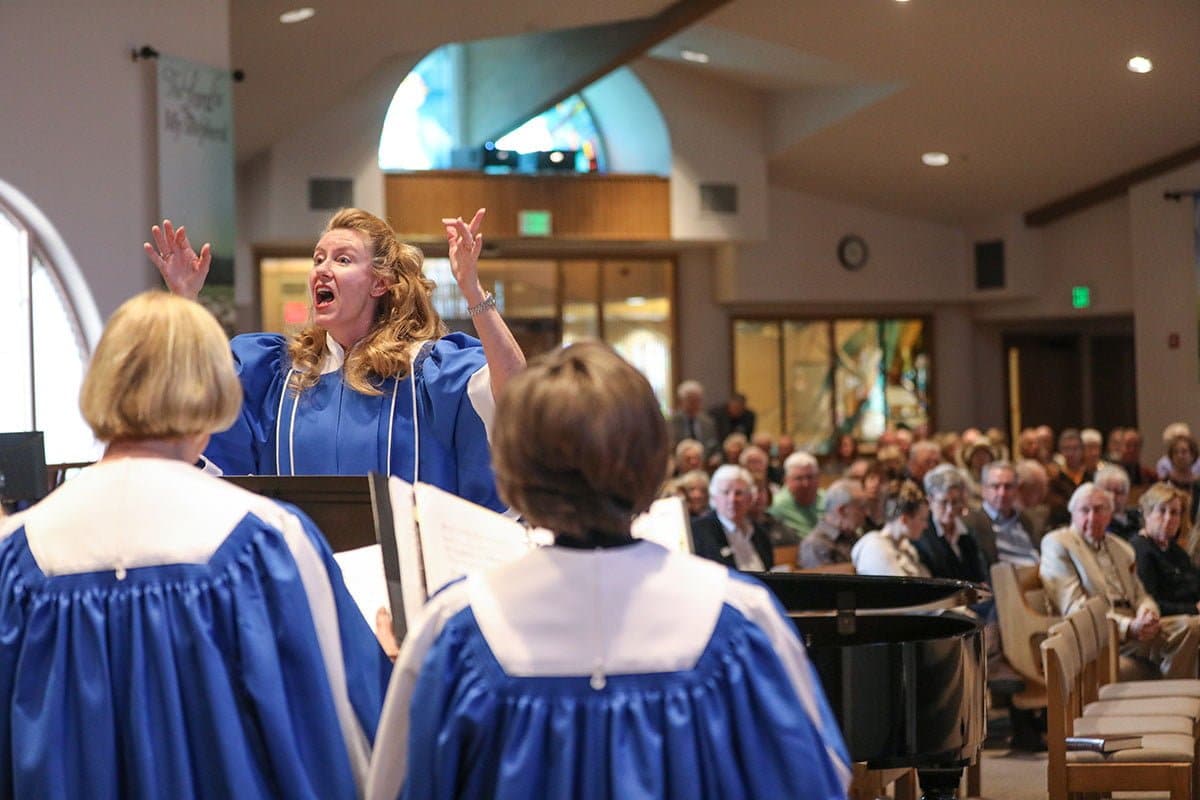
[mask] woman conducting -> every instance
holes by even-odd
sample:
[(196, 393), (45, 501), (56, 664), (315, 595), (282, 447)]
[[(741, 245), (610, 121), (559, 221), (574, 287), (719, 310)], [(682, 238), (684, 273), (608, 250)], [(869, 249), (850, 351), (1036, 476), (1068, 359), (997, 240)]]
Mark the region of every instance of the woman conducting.
[(353, 602), (320, 532), (300, 512), (218, 480), (193, 466), (213, 431), (225, 428), (237, 416), (241, 394), (226, 338), (214, 318), (198, 304), (160, 292), (139, 294), (116, 311), (101, 338), (81, 390), (82, 414), (106, 448), (103, 458), (27, 511), (6, 520), (0, 531), (0, 790), (0, 797), (109, 799), (182, 797), (355, 798), (361, 794), (390, 666)]
[(556, 532), (555, 545), (449, 585), (431, 600), (403, 643), (386, 702), (368, 786), (367, 798), (725, 798), (845, 798), (850, 771), (842, 739), (796, 631), (764, 585), (723, 566), (630, 538), (630, 520), (653, 501), (668, 461), (665, 423), (646, 379), (603, 344), (583, 343), (544, 355), (513, 380), (499, 404), (493, 450), (501, 495), (533, 524)]
[[(309, 279), (310, 323), (292, 342), (275, 333), (235, 336), (231, 346), (245, 397), (240, 416), (228, 430), (215, 434), (204, 456), (213, 467), (226, 474), (363, 474), (374, 471), (432, 484), (484, 506), (501, 509), (490, 466), (488, 435), (495, 401), (509, 378), (525, 366), (521, 350), (498, 312), (492, 294), (483, 292), (478, 276), (483, 209), (468, 224), (461, 219), (444, 219), (452, 269), (480, 338), (449, 333), (431, 303), (432, 283), (423, 276), (421, 251), (400, 242), (386, 221), (358, 209), (344, 209), (333, 216), (315, 247)], [(182, 228), (175, 229), (169, 220), (152, 229), (154, 244), (146, 243), (145, 250), (173, 293), (194, 300), (204, 284), (212, 254), (207, 244), (196, 254)]]

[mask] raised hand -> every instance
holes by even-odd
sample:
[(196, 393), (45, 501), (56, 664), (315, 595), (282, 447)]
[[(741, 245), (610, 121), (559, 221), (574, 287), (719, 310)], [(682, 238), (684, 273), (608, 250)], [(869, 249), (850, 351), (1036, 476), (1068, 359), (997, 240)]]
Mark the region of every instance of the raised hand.
[(482, 249), (483, 239), (480, 230), (487, 209), (480, 208), (468, 224), (460, 217), (442, 219), (449, 243), (449, 257), (453, 274), (468, 305), (476, 305), (484, 299), (484, 293), (478, 278), (478, 259)]
[(152, 227), (153, 246), (150, 242), (144, 243), (144, 251), (162, 275), (171, 292), (188, 299), (196, 299), (205, 282), (211, 262), (211, 247), (205, 242), (198, 255), (191, 245), (184, 227), (174, 228), (170, 220), (164, 220), (161, 227), (157, 225)]

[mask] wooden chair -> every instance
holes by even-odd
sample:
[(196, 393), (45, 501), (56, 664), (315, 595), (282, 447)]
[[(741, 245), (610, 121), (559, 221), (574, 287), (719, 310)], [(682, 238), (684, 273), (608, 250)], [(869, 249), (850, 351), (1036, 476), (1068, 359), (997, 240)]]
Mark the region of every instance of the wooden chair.
[(785, 565), (791, 567), (787, 571), (796, 571), (796, 565), (798, 562), (799, 544), (782, 545), (773, 547), (773, 559), (776, 570)]
[(1047, 775), (1049, 800), (1066, 800), (1073, 792), (1104, 793), (1115, 791), (1168, 791), (1172, 800), (1191, 797), (1194, 782), (1195, 738), (1180, 734), (1144, 734), (1142, 747), (1105, 754), (1089, 752), (1066, 752), (1066, 738), (1074, 734), (1075, 721), (1082, 709), (1078, 685), (1082, 669), (1080, 654), (1072, 635), (1052, 635), (1041, 643), (1048, 699), (1047, 726), (1048, 764)]
[(1037, 709), (1046, 707), (1047, 703), (1043, 662), (1039, 648), (1050, 627), (1062, 619), (1046, 613), (1046, 605), (1037, 566), (1019, 567), (1007, 562), (999, 562), (992, 566), (990, 573), (1003, 654), (1007, 662), (1025, 683), (1024, 688), (1011, 696), (1011, 701), (1018, 709)]
[(817, 567), (802, 568), (798, 568), (794, 571), (798, 573), (809, 574), (840, 574), (853, 575), (857, 573), (852, 562), (839, 563), (822, 565)]

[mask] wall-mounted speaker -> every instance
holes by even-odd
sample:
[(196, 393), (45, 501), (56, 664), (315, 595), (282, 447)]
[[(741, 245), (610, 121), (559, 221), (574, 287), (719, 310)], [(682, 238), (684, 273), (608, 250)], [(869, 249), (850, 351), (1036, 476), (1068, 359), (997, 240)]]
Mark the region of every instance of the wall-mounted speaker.
[(308, 205), (310, 210), (317, 211), (336, 210), (353, 206), (353, 180), (349, 178), (310, 178), (308, 184)]
[(976, 242), (974, 246), (975, 266), (975, 286), (976, 290), (997, 289), (1005, 288), (1005, 266), (1004, 243), (1002, 239), (992, 241)]

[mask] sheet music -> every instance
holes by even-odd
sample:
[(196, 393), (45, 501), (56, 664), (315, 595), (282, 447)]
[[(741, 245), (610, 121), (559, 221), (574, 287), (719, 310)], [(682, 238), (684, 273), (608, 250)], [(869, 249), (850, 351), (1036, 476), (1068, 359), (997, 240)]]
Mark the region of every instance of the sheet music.
[(376, 614), (379, 608), (390, 608), (381, 550), (377, 544), (333, 554), (342, 572), (344, 582), (360, 611), (374, 631), (376, 623)]
[(428, 596), (420, 541), (415, 518), (414, 491), (411, 484), (392, 475), (388, 481), (389, 497), (392, 510), (393, 524), (397, 547), (405, 619), (411, 622), (423, 606)]
[(679, 497), (664, 497), (654, 502), (647, 511), (633, 520), (631, 527), (632, 536), (652, 541), (673, 552), (692, 553), (692, 545), (687, 513), (683, 499)]
[[(530, 550), (532, 545), (523, 526), (513, 520), (430, 485), (418, 483), (414, 491), (427, 591), (431, 595), (448, 582), (470, 572), (477, 571), (518, 558)], [(402, 564), (405, 557), (401, 552)]]

